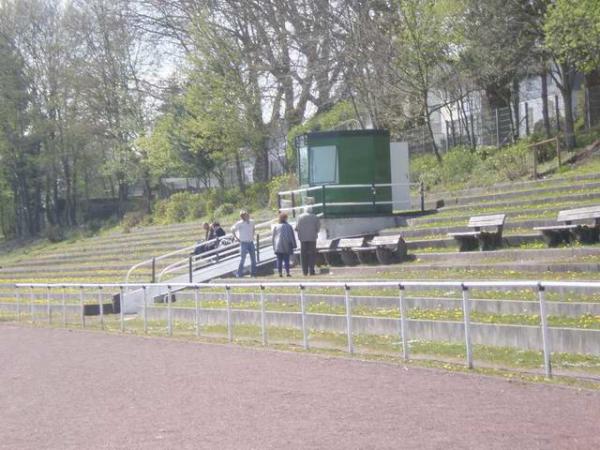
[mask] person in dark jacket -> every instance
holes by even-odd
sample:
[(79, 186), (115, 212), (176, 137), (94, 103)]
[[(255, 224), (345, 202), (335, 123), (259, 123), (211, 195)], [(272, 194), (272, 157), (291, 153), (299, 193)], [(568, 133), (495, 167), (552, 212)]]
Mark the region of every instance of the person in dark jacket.
[(290, 255), (294, 254), (294, 249), (297, 247), (294, 230), (287, 222), (288, 216), (284, 213), (279, 214), (279, 223), (274, 227), (272, 237), (273, 248), (277, 258), (277, 266), (280, 278), (282, 275), (283, 269), (285, 266), (286, 275), (290, 277)]
[(220, 225), (220, 223), (218, 222), (214, 222), (212, 225), (212, 229), (215, 237), (218, 238), (220, 238), (226, 235), (226, 233)]

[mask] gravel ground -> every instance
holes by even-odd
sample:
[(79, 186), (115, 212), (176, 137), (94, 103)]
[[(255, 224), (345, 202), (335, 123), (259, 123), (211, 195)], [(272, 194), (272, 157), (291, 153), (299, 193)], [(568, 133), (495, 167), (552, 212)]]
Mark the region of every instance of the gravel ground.
[(253, 449), (336, 448), (516, 448), (600, 448), (600, 393), (555, 386), (517, 383), (495, 378), (428, 369), (224, 345), (200, 344), (173, 340), (114, 335), (93, 332), (21, 327), (2, 323), (0, 333), (0, 448), (14, 449), (27, 448), (168, 448)]

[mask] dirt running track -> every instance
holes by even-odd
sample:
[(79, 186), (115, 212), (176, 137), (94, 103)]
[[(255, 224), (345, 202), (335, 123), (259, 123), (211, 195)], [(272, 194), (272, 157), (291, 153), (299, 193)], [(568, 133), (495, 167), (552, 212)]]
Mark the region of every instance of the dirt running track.
[(0, 324), (0, 447), (9, 449), (30, 448), (158, 448), (162, 449), (189, 448), (231, 449), (356, 448), (600, 448), (600, 393), (543, 385), (512, 383), (499, 379), (417, 368), (222, 345), (213, 345), (77, 331), (25, 328)]

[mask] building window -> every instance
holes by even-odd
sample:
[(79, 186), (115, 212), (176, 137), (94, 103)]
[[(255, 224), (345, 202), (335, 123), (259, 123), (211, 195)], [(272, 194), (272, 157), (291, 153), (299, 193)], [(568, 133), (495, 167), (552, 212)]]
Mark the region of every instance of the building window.
[(310, 147), (310, 177), (311, 185), (337, 184), (339, 178), (338, 167), (337, 146), (319, 146), (319, 147)]
[(299, 148), (298, 153), (299, 175), (299, 180), (301, 185), (305, 185), (309, 183), (309, 171), (308, 154), (308, 150), (305, 146)]

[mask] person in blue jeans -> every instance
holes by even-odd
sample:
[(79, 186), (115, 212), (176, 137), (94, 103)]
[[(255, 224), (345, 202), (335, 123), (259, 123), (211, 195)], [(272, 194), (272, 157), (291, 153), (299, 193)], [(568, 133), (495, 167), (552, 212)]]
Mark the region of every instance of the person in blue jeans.
[(280, 278), (283, 276), (283, 267), (285, 267), (286, 275), (290, 278), (290, 255), (292, 255), (297, 245), (293, 228), (287, 221), (288, 217), (284, 212), (279, 215), (279, 223), (273, 228), (272, 239), (272, 243), (274, 251), (277, 257), (277, 266)]
[(254, 221), (250, 220), (250, 216), (248, 212), (243, 209), (240, 213), (240, 221), (237, 222), (232, 226), (231, 231), (235, 239), (240, 242), (240, 262), (237, 273), (237, 277), (243, 277), (244, 273), (244, 267), (247, 253), (250, 255), (251, 265), (251, 276), (256, 277), (256, 251), (254, 243), (255, 225)]

